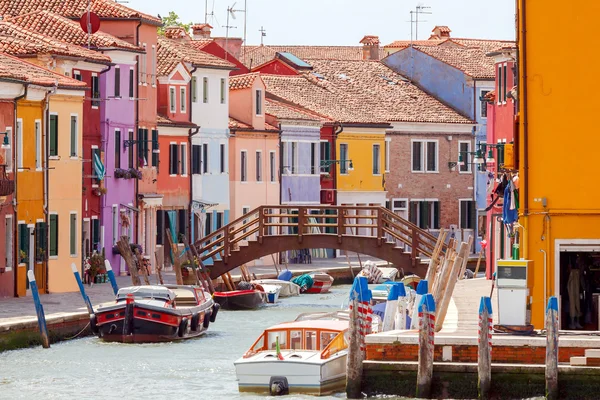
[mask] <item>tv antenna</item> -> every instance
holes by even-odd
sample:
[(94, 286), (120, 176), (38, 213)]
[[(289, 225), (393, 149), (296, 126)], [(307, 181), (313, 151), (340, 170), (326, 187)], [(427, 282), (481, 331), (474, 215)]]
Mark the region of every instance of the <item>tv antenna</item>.
[(235, 9), (236, 2), (233, 3), (233, 5), (227, 8), (227, 12), (226, 33), (226, 39), (225, 46), (226, 50), (225, 59), (227, 59), (228, 47), (229, 28), (238, 28), (235, 26), (231, 26), (229, 23), (230, 16), (234, 21), (236, 18), (235, 12), (244, 12), (244, 43), (246, 40), (246, 36), (245, 38), (246, 32), (246, 0), (245, 1), (244, 9)]
[(419, 15), (422, 14), (432, 14), (432, 13), (428, 11), (424, 11), (427, 9), (431, 9), (431, 7), (422, 5), (422, 3), (418, 5), (417, 5), (415, 9), (415, 11), (410, 11), (411, 17), (411, 44), (412, 46), (413, 38), (413, 23), (415, 26), (415, 40), (418, 40), (418, 24), (421, 22), (428, 22), (426, 21), (419, 21)]
[(266, 31), (263, 26), (260, 27), (262, 28), (258, 31), (261, 32), (261, 45), (262, 47), (264, 43), (263, 42), (263, 38), (266, 37)]
[(209, 15), (211, 17), (211, 21), (214, 17), (214, 0), (213, 1), (213, 7), (211, 12), (209, 14), (208, 9), (208, 0), (205, 0), (205, 18), (204, 23), (207, 24), (209, 23), (208, 20)]

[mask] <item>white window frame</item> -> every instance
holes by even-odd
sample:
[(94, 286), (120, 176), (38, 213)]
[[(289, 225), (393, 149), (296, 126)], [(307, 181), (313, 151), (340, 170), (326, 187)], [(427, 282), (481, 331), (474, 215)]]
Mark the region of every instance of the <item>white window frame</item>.
[(119, 211), (119, 207), (117, 204), (113, 204), (112, 207), (112, 224), (113, 222), (112, 231), (112, 246), (116, 246), (119, 233), (118, 229), (119, 227), (119, 218), (120, 216)]
[[(78, 246), (78, 234), (77, 236), (78, 228), (77, 230), (78, 224), (78, 213), (75, 211), (71, 211), (69, 214), (69, 226), (70, 230), (69, 241), (70, 239), (69, 245), (71, 242), (73, 233), (75, 236), (75, 251), (73, 254), (71, 251), (71, 247), (69, 253), (72, 258), (77, 257), (78, 251), (77, 252)], [(71, 224), (72, 216), (75, 215), (75, 231), (71, 233)]]
[(19, 117), (16, 121), (16, 136), (15, 134), (16, 140), (16, 154), (18, 158), (17, 163), (17, 169), (23, 169), (23, 119)]
[(179, 91), (180, 103), (180, 112), (182, 113), (186, 113), (187, 108), (186, 93), (186, 88), (185, 86), (181, 86)]
[[(373, 154), (376, 147), (378, 148), (378, 149), (377, 172), (373, 171), (372, 172), (373, 176), (380, 176), (382, 175), (381, 164), (381, 153), (382, 155), (381, 148), (381, 144), (377, 143), (373, 143), (372, 146), (372, 157), (373, 159)], [(374, 165), (376, 160), (372, 160), (372, 168)]]
[(310, 145), (310, 153), (311, 157), (314, 149), (314, 159), (313, 164), (311, 164), (310, 176), (311, 175), (320, 175), (320, 141), (318, 142), (311, 142)]
[(204, 104), (208, 104), (209, 102), (209, 97), (210, 93), (209, 88), (209, 81), (208, 77), (204, 76), (202, 81), (203, 83), (203, 88), (202, 86), (203, 94), (203, 102)]
[(79, 155), (79, 115), (76, 113), (72, 113), (71, 112), (69, 121), (70, 129), (70, 139), (73, 139), (72, 138), (71, 126), (72, 118), (75, 117), (76, 124), (75, 125), (75, 145), (74, 143), (75, 151), (75, 155), (72, 155), (71, 151), (73, 146), (73, 144), (72, 140), (70, 140), (69, 155), (71, 159), (78, 159)]
[(390, 171), (390, 152), (391, 142), (391, 138), (385, 138), (385, 173), (389, 173)]
[(186, 177), (188, 176), (187, 159), (188, 154), (187, 151), (187, 144), (186, 142), (182, 142), (180, 143), (179, 152), (180, 159), (181, 169), (180, 167), (181, 172), (181, 176)]
[(156, 45), (152, 45), (152, 60), (151, 58), (152, 66), (151, 64), (152, 69), (151, 73), (152, 81), (152, 87), (156, 87), (157, 79), (157, 52)]
[[(80, 70), (73, 70), (72, 73), (72, 78), (77, 80), (82, 81), (82, 76)], [(78, 75), (80, 79), (77, 79), (77, 77)]]
[(248, 154), (247, 150), (243, 149), (244, 150), (240, 150), (240, 182), (243, 183), (247, 183), (248, 181)]
[(227, 89), (226, 80), (225, 78), (221, 78), (220, 81), (220, 92), (221, 98), (220, 100), (221, 104), (226, 104)]
[[(487, 102), (483, 100), (484, 92), (488, 93), (493, 90), (491, 89), (485, 88), (479, 90), (479, 105), (480, 103), (479, 117), (480, 119), (487, 120)], [(483, 116), (483, 112), (484, 106), (486, 109), (486, 116)]]
[[(407, 198), (394, 198), (390, 199), (390, 207), (391, 211), (395, 212), (398, 211), (408, 211), (409, 209), (409, 199)], [(405, 207), (395, 207), (394, 204), (397, 201), (404, 201), (406, 205)]]
[[(411, 139), (410, 145), (411, 153), (410, 164), (412, 173), (439, 173), (439, 140), (435, 139)], [(435, 161), (436, 165), (436, 171), (428, 171), (427, 168), (428, 161), (427, 148), (427, 143), (431, 142), (436, 143)], [(413, 142), (421, 142), (421, 170), (413, 170), (414, 165), (413, 161), (414, 155), (414, 149)]]
[(59, 231), (57, 228), (57, 254), (55, 255), (51, 255), (50, 252), (50, 247), (52, 231), (51, 229), (50, 216), (52, 215), (56, 215), (57, 219), (56, 220), (58, 225), (60, 226), (60, 217), (58, 212), (54, 211), (51, 211), (47, 214), (49, 215), (48, 219), (48, 223), (47, 227), (48, 231), (48, 258), (51, 259), (58, 259), (58, 255), (60, 254), (60, 246), (59, 235)]
[(177, 109), (176, 105), (177, 97), (176, 88), (173, 86), (169, 86), (169, 109), (171, 114), (175, 114)]
[(42, 122), (39, 118), (34, 121), (35, 148), (36, 153), (35, 164), (36, 171), (42, 171), (42, 153), (43, 155), (42, 148)]
[(291, 174), (293, 175), (297, 175), (300, 173), (299, 170), (299, 142), (295, 141), (289, 143), (291, 143)]
[[(350, 158), (349, 151), (349, 144), (347, 143), (340, 143), (339, 152), (339, 161), (340, 159), (339, 168), (339, 173), (344, 176), (348, 175), (350, 170), (349, 163)], [(345, 146), (346, 150), (346, 159), (343, 160), (341, 156), (342, 154), (342, 146)], [(345, 172), (343, 172), (342, 163), (346, 163), (348, 164), (344, 166), (345, 168)]]
[[(117, 89), (116, 88), (116, 84), (115, 86), (114, 84), (116, 81), (116, 76), (119, 76), (119, 91), (118, 96), (115, 92), (113, 98), (118, 99), (122, 97), (121, 92), (121, 74), (120, 65), (119, 67), (118, 65), (114, 67), (114, 73), (113, 90)], [(129, 85), (127, 88), (128, 92), (129, 90)]]
[[(131, 82), (130, 84), (131, 79), (135, 79), (135, 69), (132, 65), (129, 70), (130, 71), (134, 71), (134, 73), (128, 72), (128, 76), (127, 95), (128, 95), (130, 100), (134, 100), (135, 98), (135, 89), (133, 95), (134, 96), (129, 96), (133, 93), (130, 93), (130, 88)], [(133, 87), (135, 87), (135, 82), (133, 82)]]
[[(259, 89), (255, 90), (255, 97), (254, 101), (255, 105), (255, 115), (258, 116), (262, 116), (264, 111), (263, 110), (263, 91), (262, 89)], [(260, 94), (260, 99), (258, 98), (259, 96)]]
[[(408, 216), (410, 220), (410, 203), (415, 202), (429, 202), (431, 203), (436, 202), (440, 203), (440, 200), (437, 198), (426, 198), (416, 199), (410, 198), (407, 204), (409, 208), (408, 212), (409, 212)], [(433, 224), (435, 217), (435, 211), (434, 207), (431, 207), (429, 218), (429, 225), (435, 225)], [(419, 214), (416, 218), (416, 225), (418, 226), (420, 219), (420, 214), (421, 210), (419, 208)], [(440, 228), (420, 228), (427, 230), (436, 230)], [(441, 203), (439, 209), (440, 213), (439, 218), (441, 222), (441, 214), (442, 212), (441, 207)], [(439, 227), (442, 226), (440, 221)]]
[(147, 45), (146, 43), (142, 43), (142, 48), (143, 46), (144, 51), (140, 56), (140, 60), (139, 73), (138, 84), (146, 86), (147, 84), (147, 78), (146, 74), (147, 66)]
[[(458, 206), (459, 210), (458, 214), (459, 216), (458, 220), (458, 224), (457, 224), (459, 229), (471, 229), (475, 231), (478, 221), (478, 213), (477, 206), (474, 199), (472, 198), (459, 198), (458, 201)], [(474, 227), (472, 228), (463, 228), (462, 225), (462, 202), (467, 202), (465, 201), (473, 202), (475, 207), (474, 206), (475, 218)]]
[[(101, 100), (100, 87), (100, 81), (97, 73), (91, 73), (91, 83), (90, 81), (91, 90), (92, 104), (91, 108), (94, 109), (99, 109), (99, 104)], [(98, 96), (96, 99), (94, 96), (94, 87), (93, 83), (95, 77), (97, 82), (97, 88)], [(98, 105), (94, 105), (95, 102)]]
[(277, 181), (277, 169), (276, 167), (277, 163), (276, 156), (276, 152), (274, 151), (269, 151), (269, 167), (270, 179), (270, 183), (276, 183)]
[[(9, 141), (9, 148), (5, 150), (5, 154), (8, 153), (8, 158), (7, 156), (5, 160), (6, 166), (6, 171), (8, 172), (12, 172), (13, 170), (13, 160), (11, 148), (11, 144)], [(5, 129), (10, 140), (13, 140), (12, 129), (12, 127), (6, 127)]]
[(463, 156), (462, 158), (464, 163), (467, 168), (467, 171), (461, 171), (461, 166), (457, 164), (459, 174), (471, 174), (472, 172), (472, 167), (471, 156), (470, 152), (472, 151), (472, 142), (469, 140), (459, 140), (458, 143), (458, 150), (459, 158), (462, 153), (461, 148), (461, 144), (467, 143), (468, 145), (468, 153), (464, 155)]
[[(257, 172), (256, 181), (258, 183), (263, 183), (264, 181), (263, 166), (263, 161), (264, 163), (263, 157), (262, 150), (256, 150), (255, 159), (255, 164), (256, 162), (255, 168), (255, 172)], [(258, 158), (260, 158), (260, 162), (258, 162)]]

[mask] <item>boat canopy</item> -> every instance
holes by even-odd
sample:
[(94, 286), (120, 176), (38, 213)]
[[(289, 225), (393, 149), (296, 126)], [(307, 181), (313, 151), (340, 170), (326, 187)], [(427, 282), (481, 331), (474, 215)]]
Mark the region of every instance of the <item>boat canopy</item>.
[(117, 296), (117, 300), (121, 300), (126, 298), (128, 294), (132, 294), (136, 298), (163, 299), (171, 301), (175, 299), (175, 293), (166, 287), (160, 286), (144, 285), (146, 286), (135, 286), (127, 287), (119, 289)]

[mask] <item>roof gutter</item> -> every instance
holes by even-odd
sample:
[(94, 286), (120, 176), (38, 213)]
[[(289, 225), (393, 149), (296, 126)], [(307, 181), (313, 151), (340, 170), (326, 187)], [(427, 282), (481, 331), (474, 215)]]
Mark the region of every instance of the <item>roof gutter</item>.
[[(13, 136), (11, 139), (13, 144), (12, 151), (13, 177), (15, 190), (13, 196), (13, 233), (12, 231), (13, 239), (17, 237), (18, 233), (17, 226), (18, 228), (17, 220), (18, 222), (17, 209), (17, 187), (18, 183), (17, 176), (17, 168), (18, 164), (17, 161), (16, 142), (17, 134), (16, 136), (17, 116), (17, 102), (27, 96), (29, 83), (19, 82), (24, 85), (24, 90), (22, 95), (17, 96), (14, 100), (14, 125)], [(18, 297), (18, 285), (17, 274), (18, 256), (16, 251), (13, 251), (13, 266), (15, 266), (13, 276), (14, 297)], [(2, 81), (6, 81), (3, 78)]]
[[(193, 147), (192, 140), (193, 136), (197, 134), (200, 129), (200, 125), (195, 128), (189, 128), (188, 143), (189, 155), (188, 159), (190, 160), (189, 183), (189, 194), (188, 217), (190, 222), (189, 227), (190, 231), (186, 233), (188, 238), (191, 238), (191, 243), (194, 243), (193, 231), (193, 227), (194, 217), (192, 205), (193, 201), (193, 174), (192, 172), (193, 160), (191, 160), (193, 153)], [(190, 80), (189, 85), (190, 87), (188, 91), (189, 95), (189, 107), (185, 108), (189, 110), (189, 114), (188, 118), (190, 123), (193, 123), (192, 119), (193, 107), (193, 96), (192, 89), (193, 73), (199, 68), (195, 65), (193, 65), (193, 68), (190, 72)]]
[[(136, 60), (137, 84), (135, 85), (136, 89), (135, 114), (135, 131), (134, 135), (135, 139), (139, 140), (139, 101), (140, 95), (139, 91), (140, 85), (139, 79), (140, 75), (139, 69), (140, 61), (140, 56), (136, 55)], [(139, 179), (135, 179), (134, 203), (137, 209), (139, 206)], [(140, 19), (135, 31), (135, 42), (139, 47), (139, 30), (142, 24), (142, 20)], [(132, 235), (137, 238), (137, 233), (136, 235), (135, 229), (138, 225), (139, 214), (136, 212), (135, 217), (134, 227), (132, 230)], [(137, 164), (135, 165), (139, 165), (139, 154), (136, 154)]]

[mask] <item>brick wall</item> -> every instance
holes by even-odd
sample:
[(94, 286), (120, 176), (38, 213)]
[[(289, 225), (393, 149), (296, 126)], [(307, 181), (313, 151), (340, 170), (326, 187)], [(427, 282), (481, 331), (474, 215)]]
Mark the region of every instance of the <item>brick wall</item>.
[[(390, 173), (386, 174), (386, 188), (389, 198), (427, 199), (438, 199), (440, 203), (440, 226), (446, 228), (451, 224), (459, 225), (459, 204), (458, 199), (474, 199), (473, 180), (473, 172), (469, 174), (462, 174), (458, 172), (458, 165), (453, 172), (448, 167), (448, 161), (458, 162), (458, 140), (472, 140), (472, 136), (468, 134), (449, 133), (445, 134), (423, 134), (391, 133), (387, 136), (391, 138), (390, 147)], [(438, 173), (415, 173), (411, 172), (412, 163), (411, 152), (412, 147), (411, 140), (438, 140)]]
[[(509, 346), (492, 346), (492, 362), (497, 363), (530, 364), (545, 364), (545, 356), (546, 348), (541, 346), (532, 347), (522, 346), (517, 347)], [(418, 344), (391, 344), (387, 345), (373, 344), (367, 344), (366, 353), (366, 359), (374, 361), (418, 361)], [(478, 347), (475, 345), (436, 345), (434, 351), (434, 361), (439, 362), (445, 361), (442, 356), (444, 347), (452, 347), (452, 362), (464, 362), (477, 363)], [(564, 347), (559, 349), (559, 362), (564, 363), (569, 363), (571, 357), (578, 356), (583, 356), (585, 353), (585, 348), (579, 347)]]

